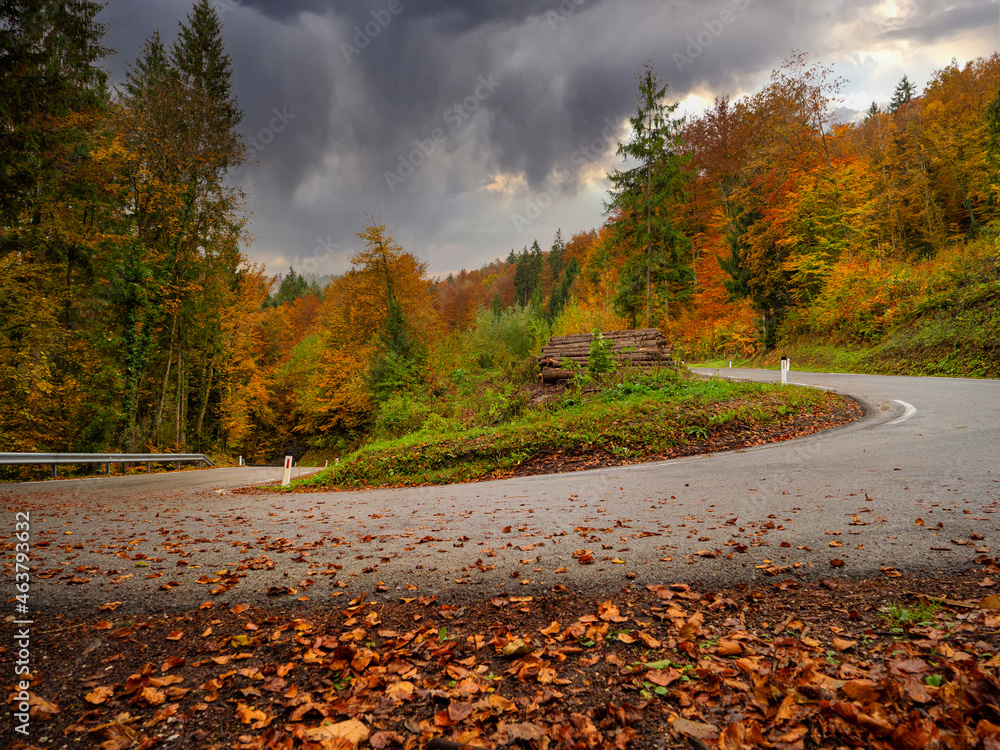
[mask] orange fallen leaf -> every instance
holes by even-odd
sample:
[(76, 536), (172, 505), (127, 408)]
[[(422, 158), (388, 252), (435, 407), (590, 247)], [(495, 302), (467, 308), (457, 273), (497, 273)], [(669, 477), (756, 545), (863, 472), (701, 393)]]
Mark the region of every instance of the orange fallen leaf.
[(1000, 596), (994, 594), (986, 597), (980, 602), (979, 607), (980, 608), (985, 610), (994, 611), (1000, 610)]
[(269, 715), (261, 710), (253, 708), (246, 704), (239, 702), (236, 710), (238, 718), (245, 724), (252, 724), (252, 729), (260, 729), (268, 726), (272, 722), (274, 717)]
[(107, 701), (113, 694), (113, 688), (106, 686), (96, 687), (95, 690), (85, 695), (85, 701), (94, 705), (99, 705)]
[(165, 672), (178, 666), (182, 666), (186, 663), (186, 659), (181, 656), (172, 655), (166, 659), (161, 667), (161, 672)]
[(162, 704), (166, 699), (166, 695), (161, 691), (152, 687), (144, 687), (139, 696), (150, 706), (154, 706)]
[(732, 656), (741, 655), (743, 652), (743, 648), (741, 644), (735, 641), (729, 640), (720, 640), (716, 650), (718, 655), (723, 656)]
[(304, 731), (304, 738), (312, 742), (320, 742), (340, 738), (344, 738), (355, 746), (367, 740), (369, 733), (368, 727), (362, 722), (356, 719), (349, 720), (333, 724), (327, 724)]

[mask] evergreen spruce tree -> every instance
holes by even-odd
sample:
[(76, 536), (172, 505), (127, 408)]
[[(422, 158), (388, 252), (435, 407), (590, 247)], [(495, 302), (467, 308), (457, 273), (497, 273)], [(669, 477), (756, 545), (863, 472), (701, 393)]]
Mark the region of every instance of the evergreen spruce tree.
[(644, 301), (646, 326), (651, 324), (654, 293), (669, 315), (670, 302), (684, 299), (690, 290), (692, 277), (688, 239), (674, 226), (672, 207), (683, 194), (685, 178), (681, 168), (684, 159), (681, 155), (681, 121), (671, 117), (679, 104), (664, 104), (667, 87), (661, 80), (652, 63), (647, 61), (639, 75), (637, 89), (637, 113), (630, 118), (632, 137), (629, 143), (619, 143), (617, 154), (638, 164), (627, 171), (616, 170), (609, 176), (612, 183), (611, 200), (605, 207), (612, 216), (610, 224), (617, 245), (629, 251), (615, 303), (619, 312), (628, 316), (634, 325)]
[(536, 239), (530, 249), (526, 248), (517, 258), (517, 263), (514, 276), (514, 283), (516, 300), (522, 307), (526, 307), (533, 300), (537, 302), (541, 289), (541, 277), (544, 259), (539, 245)]
[(564, 241), (560, 227), (557, 231), (547, 259), (548, 264), (552, 272), (552, 279), (559, 279), (564, 267), (564, 257), (566, 246), (565, 239)]
[(916, 88), (909, 82), (905, 74), (896, 87), (892, 98), (889, 105), (889, 110), (893, 115), (902, 107), (911, 101), (913, 96), (916, 92)]
[(170, 52), (171, 71), (185, 87), (188, 99), (188, 128), (197, 134), (202, 143), (200, 153), (209, 177), (218, 178), (224, 170), (242, 162), (245, 152), (237, 129), (243, 117), (232, 89), (231, 59), (225, 51), (221, 22), (210, 0), (199, 0), (188, 15), (186, 23), (181, 23), (179, 32)]
[(288, 274), (280, 277), (279, 287), (277, 291), (268, 301), (268, 306), (272, 307), (276, 307), (286, 304), (290, 304), (306, 294), (310, 289), (309, 284), (304, 277), (296, 272), (293, 267), (290, 267)]

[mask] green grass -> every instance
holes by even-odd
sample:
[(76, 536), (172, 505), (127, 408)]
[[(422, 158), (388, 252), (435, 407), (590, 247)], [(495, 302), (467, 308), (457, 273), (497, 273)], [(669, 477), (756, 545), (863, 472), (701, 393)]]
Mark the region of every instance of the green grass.
[[(847, 330), (833, 330), (828, 337), (815, 331), (808, 333), (801, 314), (791, 316), (785, 325), (787, 330), (774, 350), (746, 362), (747, 366), (777, 369), (782, 355), (792, 357), (792, 370), (860, 373), (894, 375), (1000, 378), (1000, 259), (991, 257), (941, 271), (942, 276), (917, 293), (895, 302), (891, 328), (864, 341), (856, 341)], [(729, 363), (717, 359), (705, 366), (727, 367)]]
[(601, 451), (623, 458), (654, 456), (711, 436), (736, 425), (761, 425), (776, 422), (790, 415), (823, 407), (830, 396), (813, 390), (752, 383), (739, 383), (718, 379), (710, 380), (648, 379), (640, 377), (591, 394), (566, 393), (559, 402), (546, 408), (530, 410), (503, 425), (419, 431), (399, 438), (368, 443), (327, 470), (294, 483), (293, 487), (350, 488), (453, 483), (506, 476), (533, 457), (560, 453), (564, 456), (587, 456)]
[(877, 346), (872, 348), (861, 361), (866, 372), (877, 371), (889, 374), (905, 374), (991, 378), (1000, 378), (1000, 279), (967, 284), (946, 294), (942, 293), (920, 303), (913, 320), (897, 328)]
[[(866, 374), (984, 378), (1000, 378), (1000, 280), (975, 283), (923, 300), (909, 318), (887, 334), (879, 343), (866, 347), (858, 345), (840, 344), (811, 335), (789, 336), (772, 351), (750, 360), (734, 361), (732, 365), (768, 369), (779, 369), (781, 356), (790, 356), (792, 371), (861, 373)], [(718, 368), (728, 368), (728, 360), (713, 360), (694, 366)]]
[(922, 601), (908, 607), (900, 603), (895, 602), (887, 606), (881, 613), (883, 619), (890, 625), (894, 627), (903, 627), (909, 625), (933, 624), (935, 620), (935, 615), (940, 608), (938, 602), (928, 601)]

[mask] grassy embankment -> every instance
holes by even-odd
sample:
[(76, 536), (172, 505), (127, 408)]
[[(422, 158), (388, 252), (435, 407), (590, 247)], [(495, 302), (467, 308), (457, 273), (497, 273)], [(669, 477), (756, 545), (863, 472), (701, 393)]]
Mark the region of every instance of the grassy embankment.
[[(1000, 257), (995, 246), (982, 241), (909, 273), (866, 282), (878, 290), (881, 298), (861, 289), (862, 280), (847, 280), (838, 294), (831, 294), (826, 312), (819, 308), (798, 312), (797, 318), (786, 322), (779, 345), (769, 353), (751, 359), (733, 360), (733, 366), (779, 368), (781, 355), (791, 357), (794, 370), (900, 375), (1000, 378)], [(706, 361), (705, 366), (728, 367), (728, 360)], [(825, 321), (829, 335), (819, 334)], [(837, 305), (841, 306), (835, 313), (830, 311)]]
[(640, 377), (589, 393), (567, 392), (554, 402), (527, 410), (505, 424), (468, 429), (422, 430), (399, 438), (369, 443), (325, 471), (294, 484), (302, 488), (350, 488), (452, 483), (510, 476), (528, 461), (600, 456), (627, 460), (661, 456), (695, 442), (713, 441), (724, 444), (726, 432), (750, 434), (759, 427), (781, 423), (802, 415), (827, 412), (836, 396), (802, 388), (670, 377)]

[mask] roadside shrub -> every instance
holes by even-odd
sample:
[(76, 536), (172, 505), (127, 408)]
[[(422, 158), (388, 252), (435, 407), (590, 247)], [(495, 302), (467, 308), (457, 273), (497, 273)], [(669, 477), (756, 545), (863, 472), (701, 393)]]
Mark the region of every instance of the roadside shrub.
[(599, 332), (591, 341), (589, 349), (587, 367), (589, 375), (596, 380), (613, 372), (616, 365), (613, 354), (613, 341), (604, 338)]
[(431, 410), (421, 402), (404, 393), (390, 395), (381, 405), (374, 426), (374, 434), (381, 438), (396, 438), (420, 430), (431, 415)]
[(515, 307), (498, 312), (485, 309), (480, 312), (473, 327), (461, 335), (461, 347), (465, 352), (467, 361), (474, 362), (481, 369), (498, 369), (509, 371), (518, 363), (534, 355), (542, 342), (548, 338), (549, 332), (548, 325), (530, 304), (525, 308)]

